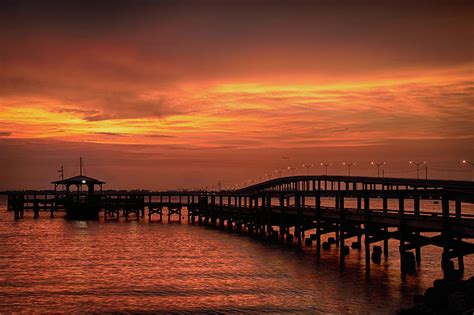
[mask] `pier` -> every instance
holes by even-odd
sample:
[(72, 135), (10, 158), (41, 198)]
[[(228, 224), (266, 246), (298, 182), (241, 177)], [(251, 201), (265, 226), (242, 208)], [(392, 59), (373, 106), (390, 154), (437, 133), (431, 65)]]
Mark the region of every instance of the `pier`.
[[(84, 206), (91, 206), (107, 220), (119, 217), (145, 219), (146, 213), (149, 221), (162, 221), (165, 214), (171, 220), (181, 222), (185, 213), (189, 224), (199, 224), (260, 237), (297, 246), (316, 246), (317, 254), (323, 256), (324, 250), (334, 246), (339, 247), (340, 267), (344, 269), (344, 258), (353, 250), (364, 250), (366, 271), (370, 272), (371, 264), (380, 262), (381, 255), (388, 256), (389, 238), (399, 241), (400, 270), (402, 275), (412, 272), (422, 263), (422, 246), (433, 245), (443, 248), (440, 263), (446, 278), (460, 277), (464, 271), (464, 256), (474, 253), (474, 245), (471, 241), (474, 236), (474, 182), (459, 181), (343, 176), (323, 176), (293, 176), (274, 179), (237, 190), (227, 191), (163, 191), (159, 192), (139, 191), (78, 191), (73, 193), (66, 191), (15, 191), (5, 192), (8, 196), (7, 210), (11, 211), (15, 220), (23, 218), (25, 212), (33, 212), (33, 218), (42, 217), (41, 211), (52, 217), (58, 212), (66, 211), (71, 199), (85, 200)], [(322, 242), (321, 235), (331, 235), (326, 242)]]

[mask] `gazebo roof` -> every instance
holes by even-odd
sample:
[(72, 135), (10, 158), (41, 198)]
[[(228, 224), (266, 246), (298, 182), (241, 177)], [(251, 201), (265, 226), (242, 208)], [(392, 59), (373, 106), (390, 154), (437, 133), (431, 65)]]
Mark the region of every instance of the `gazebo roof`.
[(54, 181), (50, 183), (55, 184), (60, 184), (58, 185), (67, 184), (81, 184), (79, 185), (88, 184), (105, 184), (105, 182), (86, 176), (82, 175), (78, 175), (73, 177), (62, 180)]

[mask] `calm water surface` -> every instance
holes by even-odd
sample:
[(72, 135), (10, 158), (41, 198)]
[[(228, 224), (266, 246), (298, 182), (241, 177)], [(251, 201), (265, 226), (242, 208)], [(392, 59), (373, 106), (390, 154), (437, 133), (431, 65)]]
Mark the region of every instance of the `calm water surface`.
[[(422, 266), (417, 275), (410, 275), (404, 282), (399, 275), (398, 243), (390, 242), (390, 258), (379, 265), (373, 265), (370, 275), (366, 276), (363, 253), (352, 249), (346, 261), (346, 270), (340, 273), (338, 265), (338, 251), (336, 247), (316, 258), (314, 248), (305, 247), (301, 252), (291, 248), (205, 227), (174, 223), (170, 224), (149, 222), (145, 219), (98, 222), (68, 221), (62, 218), (50, 219), (47, 213), (42, 213), (40, 219), (35, 220), (29, 212), (24, 219), (14, 222), (12, 213), (6, 212), (2, 202), (0, 209), (0, 312), (168, 312), (185, 313), (189, 312), (300, 313), (393, 313), (401, 307), (411, 305), (413, 294), (422, 292), (431, 285), (433, 280), (442, 276), (439, 264), (439, 249), (428, 247), (422, 249)], [(471, 276), (474, 264), (472, 257), (466, 257), (466, 277)]]

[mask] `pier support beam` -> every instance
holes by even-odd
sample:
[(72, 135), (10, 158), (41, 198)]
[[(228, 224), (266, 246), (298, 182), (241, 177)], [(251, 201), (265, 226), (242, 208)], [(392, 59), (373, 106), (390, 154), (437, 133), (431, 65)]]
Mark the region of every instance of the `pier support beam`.
[(344, 200), (344, 196), (342, 192), (341, 190), (341, 192), (338, 196), (339, 202), (340, 215), (339, 234), (339, 238), (340, 264), (340, 269), (344, 271), (344, 263), (345, 257), (347, 253), (347, 250), (345, 246), (345, 237), (344, 233), (345, 229), (345, 217)]
[[(388, 256), (389, 251), (388, 240), (388, 235), (389, 231), (387, 226), (383, 230), (387, 236), (383, 241), (383, 253), (386, 259)], [(384, 192), (383, 195), (383, 212), (385, 215), (388, 211), (388, 199), (387, 192)]]
[(399, 244), (400, 262), (400, 266), (402, 277), (406, 277), (406, 268), (405, 237), (406, 229), (405, 225), (404, 210), (404, 197), (400, 192), (399, 199), (399, 228), (398, 226), (399, 234)]
[[(457, 258), (458, 260), (458, 266), (460, 274), (461, 275), (465, 274), (464, 273), (464, 262), (463, 255), (461, 251), (462, 250), (458, 250), (458, 254), (459, 253)], [(456, 200), (455, 203), (455, 215), (457, 220), (460, 220), (461, 218), (461, 202), (458, 200)], [(461, 245), (462, 243), (462, 237), (458, 236), (456, 239)]]
[(316, 225), (317, 223), (316, 232), (316, 252), (318, 257), (319, 257), (321, 249), (321, 219), (320, 221), (321, 213), (321, 202), (320, 193), (318, 192), (317, 191), (315, 199), (316, 215)]
[(366, 272), (370, 272), (370, 218), (370, 199), (368, 194), (366, 193), (364, 196), (364, 242), (365, 258)]
[(300, 200), (301, 202), (299, 193), (295, 192), (295, 207), (297, 211), (297, 216), (295, 230), (295, 237), (297, 237), (297, 244), (298, 248), (301, 248), (302, 244), (302, 238), (301, 240), (302, 235), (301, 230), (303, 218), (302, 210)]

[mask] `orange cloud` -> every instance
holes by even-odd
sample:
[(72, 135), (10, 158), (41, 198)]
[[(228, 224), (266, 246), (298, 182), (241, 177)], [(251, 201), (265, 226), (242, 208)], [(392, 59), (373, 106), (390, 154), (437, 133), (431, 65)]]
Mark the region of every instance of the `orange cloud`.
[[(113, 115), (116, 108), (115, 104), (96, 100), (97, 106), (91, 107), (88, 100), (79, 99), (67, 104), (63, 98), (15, 97), (4, 97), (1, 105), (0, 126), (13, 138), (54, 138), (70, 141), (83, 141), (101, 143), (192, 145), (198, 147), (216, 147), (224, 145), (243, 147), (273, 146), (290, 147), (381, 143), (388, 139), (441, 139), (474, 137), (472, 97), (473, 84), (461, 70), (457, 76), (449, 77), (445, 75), (370, 81), (356, 81), (334, 84), (297, 84), (245, 83), (195, 84), (160, 92), (152, 90), (129, 96), (130, 107), (120, 107), (120, 116)], [(174, 109), (162, 114), (154, 112), (153, 107), (148, 105), (155, 103)]]

